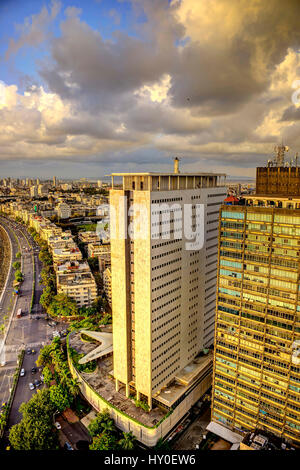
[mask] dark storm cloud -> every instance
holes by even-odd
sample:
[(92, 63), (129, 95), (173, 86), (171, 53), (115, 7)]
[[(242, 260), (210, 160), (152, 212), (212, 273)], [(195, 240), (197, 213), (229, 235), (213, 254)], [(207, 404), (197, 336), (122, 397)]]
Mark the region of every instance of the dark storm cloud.
[[(253, 167), (265, 159), (279, 135), (291, 140), (288, 145), (298, 144), (300, 110), (290, 105), (291, 86), (286, 77), (287, 70), (277, 71), (277, 67), (286, 62), (292, 71), (293, 63), (286, 60), (291, 49), (300, 45), (300, 0), (276, 0), (261, 1), (235, 0), (186, 0), (170, 2), (166, 0), (131, 0), (136, 19), (136, 36), (116, 30), (110, 39), (105, 38), (81, 19), (81, 10), (72, 6), (65, 10), (66, 19), (60, 23), (61, 36), (49, 39), (49, 55), (39, 66), (39, 72), (50, 93), (45, 97), (41, 90), (28, 86), (27, 90), (39, 100), (52, 102), (52, 92), (57, 99), (57, 106), (51, 114), (45, 104), (34, 110), (26, 110), (30, 134), (25, 141), (29, 146), (24, 153), (28, 158), (39, 158), (46, 153), (48, 158), (83, 158), (129, 165), (137, 163), (163, 165), (164, 158), (177, 154), (193, 158), (207, 166), (213, 162), (227, 166)], [(44, 9), (35, 19), (34, 27), (26, 26), (19, 41), (10, 45), (16, 49), (27, 43), (44, 41), (45, 35), (30, 36), (30, 32), (40, 31), (39, 24), (48, 25), (55, 12), (46, 14)], [(153, 87), (164, 88), (163, 77), (169, 77), (169, 84), (161, 98), (153, 92)], [(18, 112), (14, 110), (3, 115), (10, 127), (14, 115), (20, 120)], [(24, 134), (18, 125), (19, 132), (10, 133), (16, 141), (24, 139)], [(5, 127), (0, 140), (10, 132)], [(289, 128), (283, 128), (289, 122), (295, 123)], [(16, 151), (10, 148), (5, 154)]]

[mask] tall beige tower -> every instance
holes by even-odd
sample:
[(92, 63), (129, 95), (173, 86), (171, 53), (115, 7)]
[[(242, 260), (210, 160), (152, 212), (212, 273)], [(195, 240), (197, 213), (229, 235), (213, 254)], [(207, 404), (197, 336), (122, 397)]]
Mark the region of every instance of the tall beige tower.
[[(204, 348), (212, 344), (214, 333), (215, 299), (215, 286), (218, 244), (218, 215), (220, 205), (226, 196), (224, 174), (190, 174), (180, 173), (177, 165), (175, 173), (163, 174), (157, 173), (113, 174), (110, 195), (111, 221), (113, 212), (116, 223), (116, 235), (111, 234), (111, 252), (114, 374), (117, 389), (125, 387), (127, 397), (135, 392), (138, 399), (147, 400), (151, 409), (153, 398)], [(188, 238), (181, 215), (185, 214), (186, 205), (191, 209), (191, 228), (193, 232), (199, 222), (204, 234), (204, 244), (199, 250)], [(203, 215), (200, 221), (196, 220), (196, 204), (202, 205)], [(115, 188), (114, 177), (122, 177), (122, 187)], [(132, 235), (128, 237), (128, 226)]]

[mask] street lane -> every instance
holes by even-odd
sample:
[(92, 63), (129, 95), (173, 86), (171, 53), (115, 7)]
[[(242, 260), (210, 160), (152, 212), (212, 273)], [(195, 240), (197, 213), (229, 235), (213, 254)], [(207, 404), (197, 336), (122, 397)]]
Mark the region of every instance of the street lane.
[[(33, 348), (37, 352), (33, 355), (25, 355), (22, 367), (26, 370), (26, 375), (19, 378), (9, 418), (8, 429), (13, 425), (20, 421), (21, 417), (19, 410), (20, 404), (29, 400), (36, 390), (30, 392), (29, 383), (40, 377), (40, 371), (32, 376), (31, 369), (35, 364), (40, 348), (52, 340), (53, 328), (49, 326), (46, 318), (46, 314), (39, 302), (43, 289), (39, 282), (40, 273), (43, 267), (41, 262), (38, 257), (39, 251), (33, 250), (38, 247), (31, 236), (22, 225), (15, 223), (17, 229), (15, 232), (19, 239), (24, 255), (24, 284), (21, 288), (21, 298), (16, 308), (20, 305), (26, 314), (19, 319), (14, 315), (7, 338), (5, 350), (7, 359), (14, 355), (16, 362), (17, 356), (17, 351), (21, 349)], [(35, 287), (33, 308), (31, 315), (29, 312), (32, 292), (33, 272), (32, 254), (34, 259), (35, 271)], [(59, 329), (67, 328), (67, 324), (60, 322)], [(26, 252), (27, 247), (31, 250)]]

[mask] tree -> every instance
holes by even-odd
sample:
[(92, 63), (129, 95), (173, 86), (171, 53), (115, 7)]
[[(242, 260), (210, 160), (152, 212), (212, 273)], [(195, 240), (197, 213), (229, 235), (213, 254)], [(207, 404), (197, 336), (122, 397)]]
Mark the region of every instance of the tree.
[(50, 399), (52, 403), (57, 410), (61, 412), (63, 411), (70, 406), (70, 401), (67, 394), (65, 389), (60, 385), (52, 385), (49, 390), (50, 390)]
[(51, 371), (48, 366), (45, 366), (43, 369), (44, 382), (48, 385), (50, 384), (53, 379), (53, 375)]
[(78, 310), (77, 305), (75, 301), (64, 294), (56, 294), (58, 295), (54, 296), (53, 300), (49, 306), (47, 312), (48, 310), (49, 315), (54, 316), (75, 316), (78, 314)]
[(48, 345), (45, 345), (40, 351), (38, 359), (37, 359), (36, 363), (38, 367), (45, 366), (49, 364), (51, 364), (52, 360), (51, 354), (53, 350), (53, 348), (52, 344)]
[(21, 267), (21, 263), (19, 261), (15, 261), (12, 265), (15, 270), (20, 270)]
[(49, 252), (48, 249), (42, 249), (39, 254), (39, 258), (42, 263), (49, 266), (53, 264), (53, 260), (52, 257)]
[(16, 258), (19, 258), (17, 259), (21, 258), (21, 253), (18, 251), (16, 254)]
[(10, 443), (15, 450), (54, 450), (59, 448), (58, 443), (57, 431), (53, 426), (53, 414), (56, 409), (50, 399), (50, 393), (49, 389), (43, 389), (36, 394), (26, 403), (22, 403), (19, 410), (23, 417), (19, 423), (11, 427), (9, 435), (9, 439)]
[(40, 303), (47, 311), (47, 309), (52, 302), (55, 295), (55, 292), (49, 287), (45, 287), (42, 294), (40, 298)]
[(19, 270), (18, 269), (15, 273), (15, 280), (18, 282), (22, 282), (23, 280), (23, 275), (21, 271)]
[(98, 436), (93, 438), (93, 441), (89, 448), (91, 449), (89, 450), (116, 450), (117, 448), (117, 442), (115, 436), (105, 432), (103, 432)]
[(80, 390), (79, 386), (79, 382), (77, 379), (71, 378), (70, 377), (67, 384), (68, 390), (71, 396), (74, 397), (78, 395)]
[(163, 438), (159, 438), (159, 439), (156, 444), (155, 449), (156, 450), (161, 450), (168, 451), (170, 450), (170, 446), (168, 442), (164, 441)]
[(135, 448), (136, 438), (132, 433), (131, 431), (127, 433), (125, 432), (123, 432), (123, 436), (124, 436), (118, 443), (120, 447), (124, 450), (131, 450)]
[(102, 433), (103, 431), (103, 423), (104, 425), (110, 422), (113, 424), (113, 420), (111, 418), (108, 410), (104, 410), (103, 412), (97, 414), (96, 418), (92, 421), (91, 422), (88, 427), (90, 433), (92, 437), (94, 437)]

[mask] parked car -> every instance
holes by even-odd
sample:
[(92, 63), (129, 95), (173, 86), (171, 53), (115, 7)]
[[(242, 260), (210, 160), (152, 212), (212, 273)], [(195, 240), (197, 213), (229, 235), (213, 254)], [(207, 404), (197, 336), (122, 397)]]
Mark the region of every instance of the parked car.
[(55, 422), (55, 426), (59, 431), (61, 428), (61, 426), (59, 422)]
[(33, 383), (29, 383), (29, 388), (31, 391), (35, 389), (35, 387)]
[(22, 377), (25, 376), (25, 370), (23, 367), (20, 372), (20, 376)]
[(26, 354), (29, 354), (27, 355), (31, 354), (31, 350), (32, 351), (29, 347), (26, 351)]
[(36, 379), (34, 381), (34, 385), (37, 387), (39, 387), (41, 384), (40, 380)]
[(36, 373), (37, 371), (36, 367), (33, 367), (31, 370), (32, 375)]

